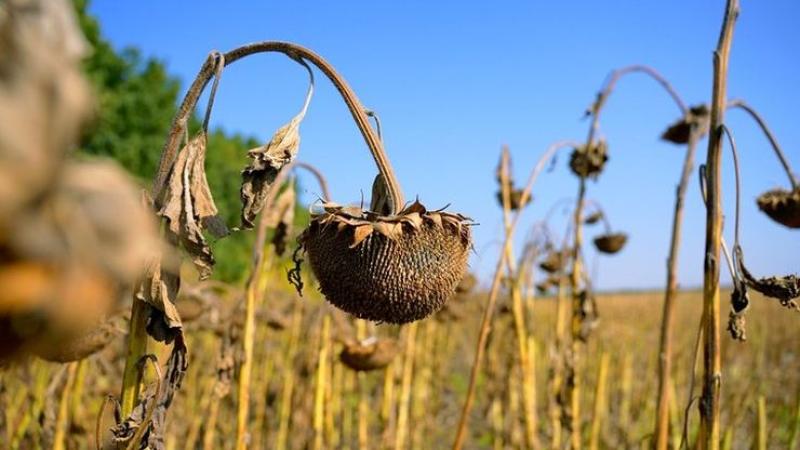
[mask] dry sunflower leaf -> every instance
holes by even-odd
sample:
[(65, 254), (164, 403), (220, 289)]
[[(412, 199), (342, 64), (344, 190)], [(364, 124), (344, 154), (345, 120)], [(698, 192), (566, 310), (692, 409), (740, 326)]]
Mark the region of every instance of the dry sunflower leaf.
[(791, 275), (780, 277), (755, 278), (746, 268), (742, 259), (740, 259), (740, 265), (743, 277), (748, 286), (766, 296), (778, 299), (783, 306), (792, 309), (800, 310), (800, 306), (796, 300), (800, 295), (800, 279), (795, 275)]
[(248, 150), (248, 156), (252, 161), (242, 172), (242, 185), (240, 191), (242, 206), (241, 219), (243, 229), (250, 229), (254, 227), (254, 221), (259, 212), (263, 209), (267, 194), (279, 171), (294, 159), (299, 149), (300, 140), (299, 127), (306, 113), (313, 94), (314, 82), (313, 73), (303, 60), (299, 60), (309, 72), (310, 82), (305, 101), (301, 111), (285, 125), (278, 129), (269, 142), (263, 146)]
[(206, 279), (210, 276), (214, 263), (214, 258), (210, 248), (203, 235), (203, 221), (213, 226), (215, 234), (224, 232), (219, 226), (215, 206), (205, 179), (204, 164), (207, 136), (202, 130), (180, 151), (169, 175), (167, 185), (160, 203), (162, 207), (159, 212), (160, 216), (167, 220), (168, 230), (190, 256), (200, 274), (200, 280)]
[(180, 285), (178, 267), (165, 267), (160, 256), (151, 260), (143, 280), (135, 292), (135, 297), (153, 307), (147, 327), (148, 333), (155, 339), (159, 341), (171, 342), (182, 329), (182, 323), (175, 303)]
[[(167, 369), (161, 384), (150, 388), (141, 395), (130, 416), (121, 421), (111, 428), (114, 442), (119, 446), (124, 444), (128, 445), (142, 426), (147, 427), (141, 435), (138, 445), (138, 450), (162, 450), (166, 448), (164, 440), (166, 429), (166, 413), (171, 404), (175, 394), (180, 387), (187, 368), (187, 350), (181, 333), (175, 344), (167, 362)], [(148, 415), (150, 419), (145, 425)], [(161, 387), (160, 391), (155, 387)], [(149, 407), (153, 408), (150, 412)]]

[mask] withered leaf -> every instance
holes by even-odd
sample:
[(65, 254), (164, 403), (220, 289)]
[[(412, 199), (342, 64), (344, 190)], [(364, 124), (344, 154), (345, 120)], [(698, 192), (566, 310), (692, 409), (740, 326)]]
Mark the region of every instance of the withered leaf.
[(746, 268), (740, 255), (740, 266), (746, 283), (755, 290), (766, 296), (778, 299), (783, 306), (793, 309), (800, 310), (800, 306), (794, 299), (800, 297), (800, 278), (794, 275), (778, 277), (755, 278)]
[[(153, 386), (145, 391), (140, 397), (130, 416), (121, 421), (111, 428), (114, 442), (120, 446), (129, 444), (139, 428), (146, 427), (137, 448), (141, 450), (165, 450), (166, 414), (178, 389), (179, 389), (188, 366), (187, 357), (187, 350), (181, 333), (174, 346), (167, 362), (167, 369), (161, 384), (160, 392)], [(149, 415), (150, 419), (149, 423), (144, 423)]]
[(205, 161), (207, 149), (207, 136), (203, 131), (194, 139), (198, 141), (197, 153), (191, 169), (191, 187), (190, 191), (194, 204), (195, 213), (204, 229), (208, 230), (215, 237), (220, 238), (228, 235), (230, 232), (222, 219), (219, 217), (218, 210), (213, 199), (207, 179), (205, 168)]
[(240, 191), (242, 206), (241, 220), (243, 229), (253, 229), (255, 218), (263, 208), (270, 187), (273, 183), (279, 171), (294, 159), (299, 149), (300, 141), (299, 127), (305, 115), (313, 93), (313, 73), (309, 70), (311, 78), (304, 105), (300, 112), (286, 124), (277, 130), (271, 139), (266, 145), (249, 150), (247, 155), (252, 161), (242, 172), (243, 181)]
[(147, 268), (145, 276), (135, 292), (135, 297), (153, 307), (147, 327), (148, 334), (158, 341), (171, 342), (175, 337), (176, 333), (180, 333), (182, 329), (182, 323), (178, 312), (175, 306), (175, 302), (180, 285), (180, 279), (178, 267), (166, 267), (162, 262), (162, 257), (158, 256), (152, 259)]
[[(215, 228), (214, 232), (218, 234), (224, 233), (216, 222), (216, 210), (205, 180), (203, 163), (207, 138), (205, 133), (201, 131), (180, 151), (170, 172), (167, 184), (160, 203), (162, 206), (158, 214), (167, 221), (169, 233), (176, 237), (181, 246), (190, 256), (200, 275), (201, 280), (209, 278), (214, 264), (214, 259), (211, 249), (202, 233), (202, 222), (204, 218)], [(203, 173), (202, 177), (196, 179), (195, 174), (199, 175)]]
[(374, 230), (373, 225), (369, 224), (361, 225), (354, 228), (354, 240), (350, 247), (351, 248), (355, 248), (363, 241), (368, 237), (369, 237)]

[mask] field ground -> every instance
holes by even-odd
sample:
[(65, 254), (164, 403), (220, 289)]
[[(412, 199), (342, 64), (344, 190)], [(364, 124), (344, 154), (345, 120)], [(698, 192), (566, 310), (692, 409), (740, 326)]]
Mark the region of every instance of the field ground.
[[(437, 319), (422, 321), (416, 328), (413, 370), (403, 366), (408, 362), (401, 353), (387, 369), (359, 374), (346, 368), (337, 358), (344, 341), (355, 332), (350, 319), (334, 316), (325, 364), (319, 366), (323, 317), (331, 310), (308, 289), (304, 300), (286, 291), (270, 291), (263, 301), (257, 327), (249, 429), (252, 448), (309, 448), (320, 433), (323, 448), (390, 448), (441, 449), (451, 445), (466, 387), (485, 294), (454, 299), (463, 317), (455, 321)], [(600, 411), (600, 448), (646, 448), (653, 426), (657, 384), (656, 368), (662, 294), (653, 292), (603, 295), (597, 300), (601, 319), (578, 364), (583, 386), (581, 412), (587, 441), (594, 410)], [(750, 448), (754, 438), (759, 398), (765, 399), (768, 448), (785, 449), (797, 432), (800, 395), (799, 315), (781, 307), (778, 303), (755, 295), (748, 316), (748, 342), (739, 344), (723, 334), (722, 427), (730, 448)], [(2, 448), (35, 448), (51, 443), (58, 416), (67, 419), (68, 448), (93, 448), (95, 422), (106, 395), (119, 391), (123, 343), (122, 336), (105, 350), (77, 363), (63, 365), (33, 360), (19, 362), (2, 372), (1, 401), (3, 429), (0, 438)], [(168, 416), (167, 448), (234, 448), (236, 424), (236, 372), (231, 373), (231, 360), (238, 368), (239, 324), (233, 303), (241, 294), (233, 292), (218, 299), (219, 304), (187, 326), (191, 368)], [(512, 317), (501, 298), (471, 420), (471, 436), (467, 448), (520, 448), (524, 439)], [(549, 375), (553, 366), (555, 301), (543, 297), (527, 311), (535, 344), (537, 433), (544, 449), (552, 443), (552, 398), (548, 393)], [(687, 400), (701, 301), (698, 291), (680, 294), (676, 313), (673, 425), (671, 432), (677, 449), (683, 413)], [(607, 399), (594, 407), (599, 363), (608, 354)], [(368, 332), (407, 343), (408, 327), (367, 325)], [(326, 380), (315, 431), (315, 389), (321, 372)], [(690, 413), (689, 436), (696, 434), (697, 417), (695, 402)], [(109, 408), (104, 416), (105, 427), (114, 422)], [(723, 311), (727, 310), (727, 295), (723, 293)]]

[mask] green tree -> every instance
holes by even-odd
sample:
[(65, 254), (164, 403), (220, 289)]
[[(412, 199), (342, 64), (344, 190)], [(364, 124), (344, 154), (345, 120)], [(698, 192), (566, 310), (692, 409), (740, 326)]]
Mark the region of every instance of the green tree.
[[(139, 50), (129, 47), (118, 52), (103, 38), (99, 22), (87, 12), (89, 0), (73, 0), (81, 27), (93, 50), (85, 62), (86, 73), (93, 85), (98, 104), (95, 122), (86, 130), (79, 152), (86, 156), (113, 158), (146, 186), (155, 174), (164, 141), (169, 131), (177, 106), (180, 83), (177, 78), (168, 73), (164, 63), (154, 58), (143, 58)], [(246, 164), (246, 150), (259, 145), (254, 139), (216, 129), (209, 133), (207, 176), (222, 216), (229, 225), (238, 224), (240, 207), (239, 189), (241, 180), (240, 171)], [(245, 277), (250, 263), (250, 250), (253, 240), (253, 233), (237, 233), (213, 244), (217, 261), (214, 277), (227, 281), (239, 281)], [(197, 130), (199, 121), (195, 119), (190, 127)]]

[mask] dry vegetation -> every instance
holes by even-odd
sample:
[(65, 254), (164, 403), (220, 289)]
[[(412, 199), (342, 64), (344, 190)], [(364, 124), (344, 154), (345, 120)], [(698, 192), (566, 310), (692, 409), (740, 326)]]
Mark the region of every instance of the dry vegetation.
[[(404, 355), (397, 356), (388, 369), (357, 373), (338, 361), (346, 338), (354, 331), (334, 321), (322, 368), (325, 376), (322, 415), (322, 448), (358, 448), (362, 438), (370, 448), (396, 448), (400, 408), (406, 408), (405, 448), (428, 449), (449, 447), (466, 385), (484, 295), (472, 295), (452, 300), (462, 306), (462, 321), (447, 321), (448, 312), (418, 325), (408, 404), (397, 401), (403, 391)], [(314, 448), (315, 395), (317, 391), (324, 317), (331, 311), (318, 297), (301, 300), (289, 291), (268, 293), (260, 302), (251, 393), (252, 416), (248, 424), (252, 448)], [(583, 434), (588, 443), (595, 411), (600, 413), (600, 448), (649, 448), (654, 418), (659, 318), (662, 296), (661, 292), (600, 295), (601, 325), (586, 351), (584, 385), (595, 387), (602, 355), (609, 355), (605, 403), (594, 411), (595, 389), (582, 392)], [(731, 448), (750, 448), (756, 435), (759, 398), (765, 399), (767, 448), (784, 449), (797, 440), (800, 415), (800, 359), (796, 318), (776, 303), (754, 296), (746, 344), (724, 339), (722, 350), (725, 373), (722, 396), (724, 441), (735, 444)], [(93, 448), (95, 420), (106, 395), (118, 391), (124, 345), (120, 337), (100, 353), (67, 365), (31, 360), (3, 373), (2, 409), (5, 432), (0, 438), (6, 448), (34, 448), (52, 441), (60, 408), (66, 407), (67, 448)], [(221, 296), (208, 296), (211, 306), (204, 317), (185, 325), (193, 358), (178, 400), (171, 409), (166, 434), (167, 448), (233, 448), (236, 422), (236, 373), (224, 370), (241, 352), (223, 347), (235, 345), (241, 325), (228, 322), (242, 293), (233, 291)], [(470, 448), (521, 448), (524, 437), (519, 392), (508, 388), (509, 370), (516, 370), (512, 317), (503, 307), (509, 300), (503, 297), (488, 352), (488, 363), (475, 407)], [(702, 296), (698, 292), (685, 292), (678, 295), (676, 315), (674, 388), (678, 400), (670, 409), (673, 434), (679, 435), (687, 395)], [(553, 436), (548, 414), (553, 401), (548, 391), (556, 300), (542, 297), (533, 303), (530, 313), (535, 348), (538, 436), (546, 444)], [(402, 352), (408, 327), (381, 327), (381, 336), (398, 336)], [(696, 419), (689, 424), (690, 438), (696, 434)], [(366, 405), (366, 415), (359, 412), (360, 401)], [(112, 422), (108, 408), (106, 423)], [(396, 400), (387, 404), (387, 395)]]

